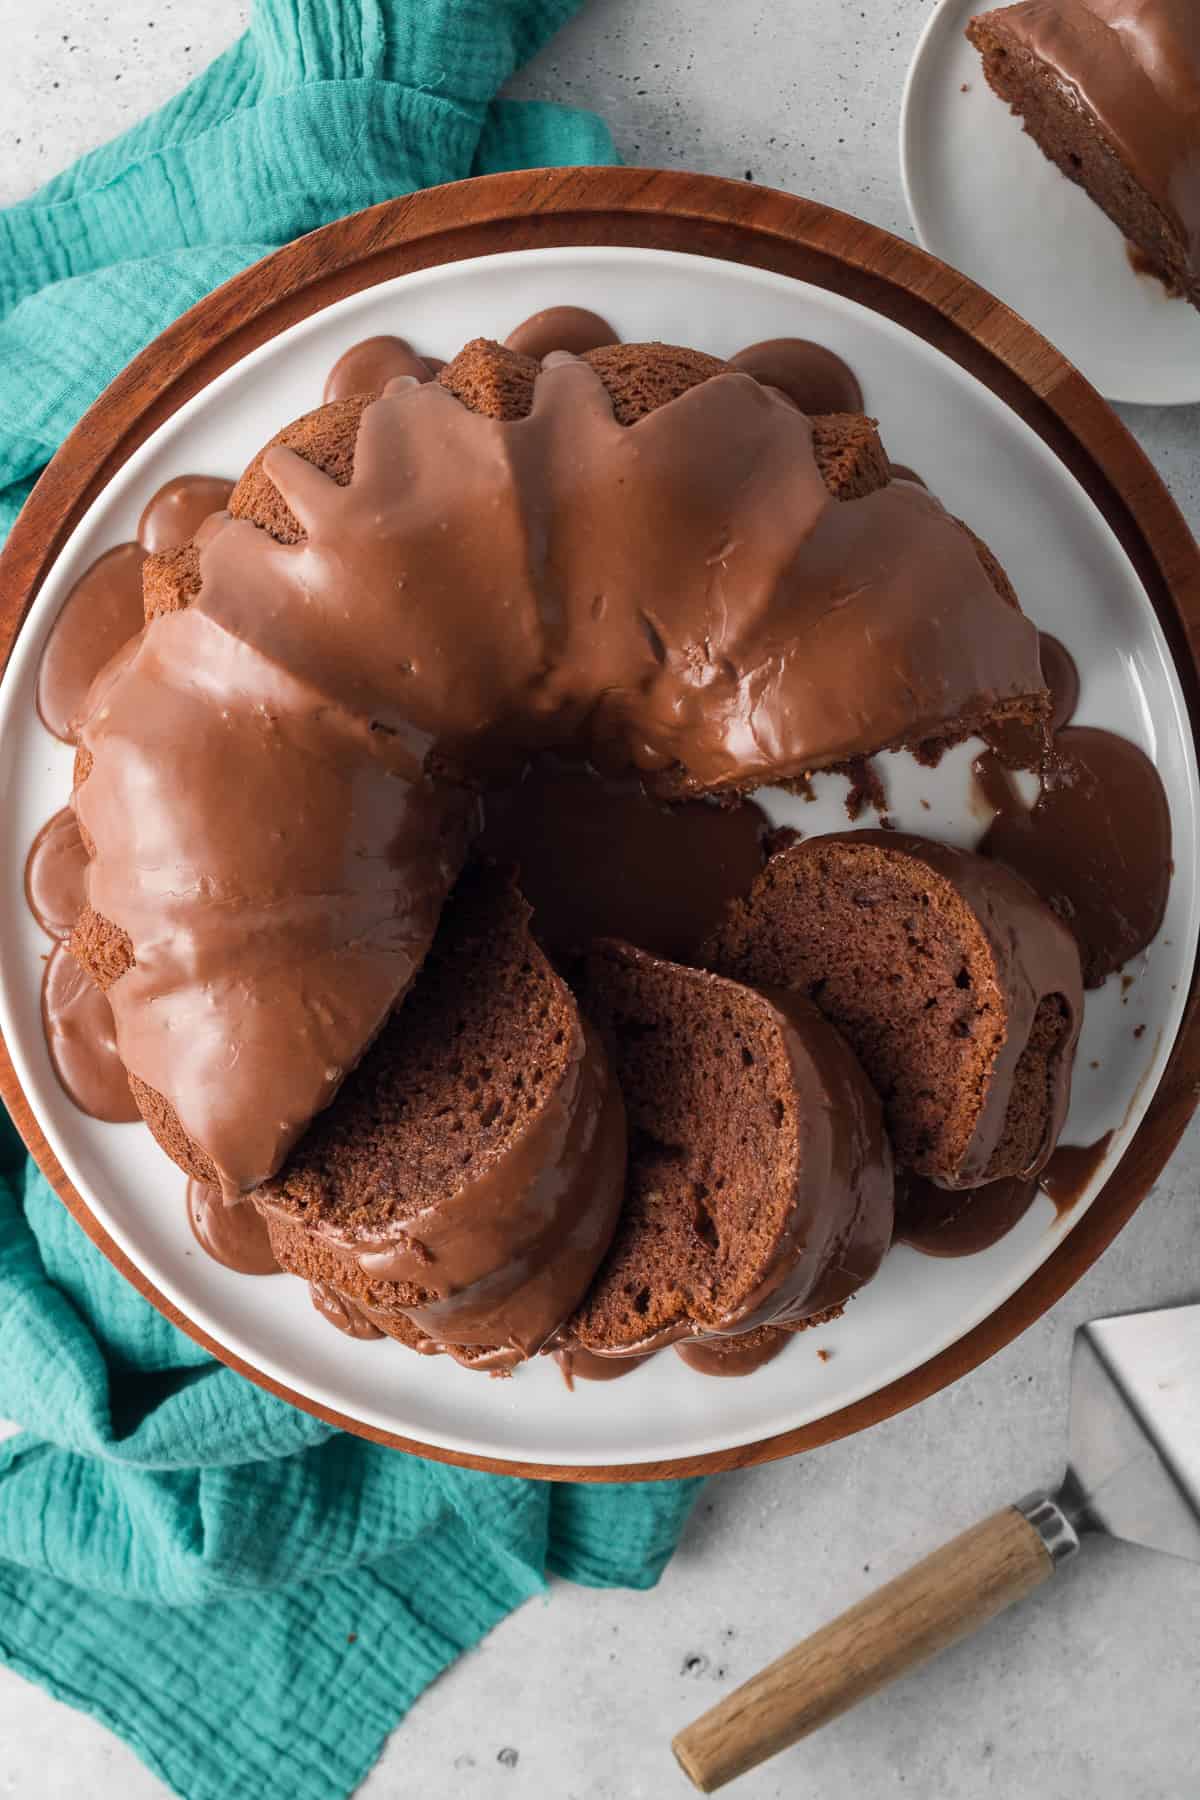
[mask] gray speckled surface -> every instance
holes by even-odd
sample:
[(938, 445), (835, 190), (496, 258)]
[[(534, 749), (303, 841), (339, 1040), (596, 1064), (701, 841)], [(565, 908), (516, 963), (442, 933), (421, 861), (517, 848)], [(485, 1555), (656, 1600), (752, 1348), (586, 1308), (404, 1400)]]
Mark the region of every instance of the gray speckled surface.
[[(982, 1369), (913, 1412), (812, 1456), (711, 1484), (666, 1579), (651, 1595), (599, 1594), (560, 1586), (507, 1621), (420, 1700), (363, 1791), (377, 1800), (417, 1792), (426, 1800), (663, 1800), (689, 1792), (666, 1748), (671, 1732), (820, 1621), (985, 1512), (1061, 1469), (1070, 1331), (1088, 1316), (1200, 1297), (1200, 1129), (1194, 1125), (1150, 1200), (1097, 1266), (1045, 1319)], [(1105, 1543), (977, 1640), (732, 1789), (740, 1800), (876, 1800), (907, 1793), (929, 1800), (1176, 1800), (1195, 1794), (1200, 1693), (1200, 1570)], [(590, 103), (608, 115), (627, 160), (728, 173), (815, 195), (908, 235), (894, 149), (901, 80), (930, 0), (807, 0), (803, 8), (698, 0), (595, 0), (515, 85), (517, 93)], [(0, 0), (0, 202), (20, 198), (71, 156), (129, 124), (219, 52), (246, 19), (238, 0), (75, 0), (69, 9)], [(105, 1730), (0, 1670), (0, 1794), (151, 1800), (165, 1791)], [(1125, 413), (1195, 528), (1200, 527), (1200, 410)]]

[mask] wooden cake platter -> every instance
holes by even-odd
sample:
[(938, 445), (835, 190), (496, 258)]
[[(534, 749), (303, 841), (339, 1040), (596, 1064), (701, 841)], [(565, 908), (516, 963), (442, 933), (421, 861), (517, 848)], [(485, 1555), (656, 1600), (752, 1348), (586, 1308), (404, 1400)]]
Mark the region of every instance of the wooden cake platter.
[[(28, 609), (75, 525), (133, 452), (189, 399), (258, 346), (347, 297), (416, 271), (512, 251), (621, 246), (706, 257), (803, 281), (883, 315), (960, 366), (1021, 418), (1070, 471), (1111, 527), (1144, 587), (1166, 640), (1196, 740), (1200, 714), (1200, 551), (1155, 470), (1113, 411), (1057, 351), (1002, 303), (934, 258), (873, 226), (807, 200), (735, 181), (635, 168), (514, 172), (425, 191), (336, 222), (284, 248), (230, 281), (173, 324), (115, 380), (75, 428), (36, 486), (0, 556), (0, 666), (7, 662)], [(575, 1466), (466, 1453), (377, 1428), (297, 1392), (218, 1341), (160, 1292), (109, 1234), (57, 1160), (18, 1079), (12, 1058), (0, 1043), (0, 1092), (33, 1156), (83, 1229), (130, 1282), (179, 1328), (259, 1385), (332, 1424), (412, 1452), (512, 1474), (561, 1479), (645, 1479), (713, 1472), (789, 1456), (865, 1428), (920, 1401), (981, 1363), (1035, 1321), (1080, 1278), (1139, 1206), (1176, 1145), (1200, 1095), (1200, 1019), (1194, 967), (1182, 1022), (1145, 1116), (1103, 1189), (1024, 1284), (956, 1342), (880, 1390), (801, 1427), (695, 1457)]]

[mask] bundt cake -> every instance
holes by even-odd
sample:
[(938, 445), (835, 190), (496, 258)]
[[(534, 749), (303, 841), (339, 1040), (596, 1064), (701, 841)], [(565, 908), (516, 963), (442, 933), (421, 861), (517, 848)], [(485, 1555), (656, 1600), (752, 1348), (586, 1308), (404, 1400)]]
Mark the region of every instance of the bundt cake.
[(1025, 0), (973, 17), (966, 32), (981, 56), (987, 82), (1017, 115), (1047, 157), (1098, 204), (1166, 285), (1200, 307), (1200, 9), (1194, 0)]
[(434, 944), (410, 992), (328, 1110), (315, 1120), (280, 1174), (254, 1192), (280, 1266), (351, 1302), (375, 1325), (400, 1336), (419, 1349), (421, 1338), (527, 1356), (540, 1351), (577, 1306), (612, 1236), (625, 1183), (624, 1111), (603, 1046), (528, 931), (529, 909), (508, 880), (485, 864), (464, 874), (447, 904)]
[(1065, 1116), (1073, 1058), (1083, 1013), (1079, 952), (1069, 930), (1020, 877), (996, 862), (946, 845), (880, 829), (801, 840), (772, 857), (746, 900), (736, 906), (704, 951), (707, 965), (740, 981), (783, 987), (808, 997), (847, 1038), (881, 1097), (898, 1165), (949, 1188), (965, 1188), (1008, 1176), (1034, 1176), (1053, 1148)]
[(170, 1155), (197, 1178), (241, 1193), (269, 1178), (387, 1023), (414, 980), (478, 822), (468, 783), (500, 779), (539, 748), (562, 747), (605, 767), (634, 768), (661, 794), (737, 792), (880, 749), (956, 739), (994, 718), (1045, 716), (1036, 634), (992, 557), (924, 491), (892, 482), (872, 422), (859, 417), (810, 420), (782, 395), (692, 350), (621, 344), (537, 363), (478, 340), (428, 382), (393, 382), (383, 396), (336, 400), (290, 427), (247, 469), (228, 504), (186, 547), (146, 562), (147, 629), (109, 677), (81, 731), (76, 808), (89, 857), (88, 902), (72, 943), (109, 996), (137, 1104)]
[(638, 1354), (678, 1340), (750, 1331), (758, 1326), (794, 1322), (842, 1302), (874, 1274), (890, 1242), (893, 1213), (892, 1161), (878, 1099), (843, 1039), (804, 998), (775, 989), (760, 990), (663, 960), (626, 945), (602, 942), (587, 955), (578, 987), (581, 1004), (608, 1040), (627, 1110), (630, 1142), (626, 1199), (613, 1243), (562, 1340), (596, 1355)]

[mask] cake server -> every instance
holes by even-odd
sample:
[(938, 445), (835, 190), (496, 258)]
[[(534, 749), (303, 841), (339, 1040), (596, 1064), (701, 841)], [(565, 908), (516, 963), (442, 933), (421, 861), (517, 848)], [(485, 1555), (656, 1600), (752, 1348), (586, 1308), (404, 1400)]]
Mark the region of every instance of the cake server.
[(1095, 1531), (1157, 1550), (1200, 1562), (1200, 1304), (1097, 1320), (1076, 1331), (1072, 1355), (1069, 1466), (1058, 1493), (1034, 1493), (970, 1529), (797, 1645), (680, 1733), (672, 1743), (677, 1760), (698, 1789), (708, 1794), (812, 1732), (965, 1636), (1047, 1580)]

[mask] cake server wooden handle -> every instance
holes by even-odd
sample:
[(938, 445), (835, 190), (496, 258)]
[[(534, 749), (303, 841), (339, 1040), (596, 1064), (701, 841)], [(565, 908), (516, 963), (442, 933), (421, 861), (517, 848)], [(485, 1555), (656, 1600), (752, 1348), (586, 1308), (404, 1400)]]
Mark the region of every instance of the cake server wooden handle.
[(968, 1634), (1041, 1584), (1078, 1545), (1077, 1534), (1055, 1501), (1037, 1494), (982, 1521), (800, 1643), (682, 1731), (672, 1742), (676, 1759), (697, 1788), (708, 1794), (824, 1725)]

